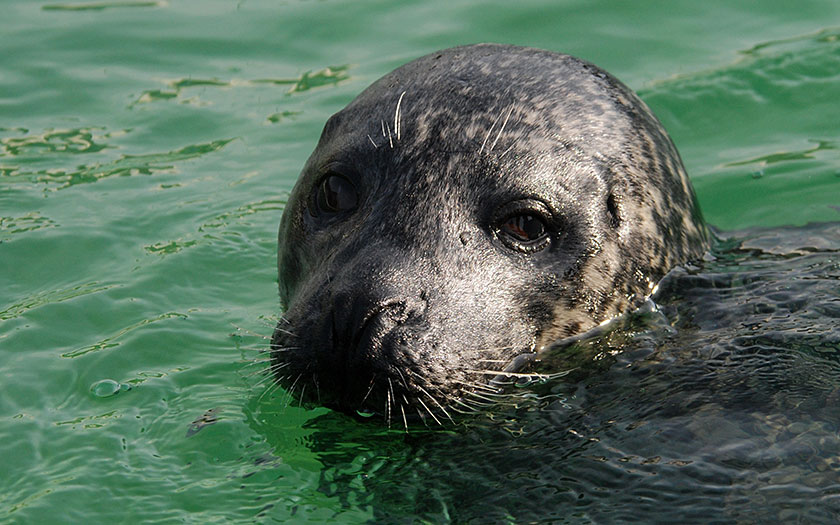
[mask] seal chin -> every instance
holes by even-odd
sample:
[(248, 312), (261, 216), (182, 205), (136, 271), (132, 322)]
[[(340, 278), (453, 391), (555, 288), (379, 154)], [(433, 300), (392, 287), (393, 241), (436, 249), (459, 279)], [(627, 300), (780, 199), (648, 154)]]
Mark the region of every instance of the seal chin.
[(640, 99), (609, 74), (579, 59), (546, 51), (502, 45), (475, 45), (440, 51), (404, 65), (373, 84), (328, 121), (285, 206), (278, 236), (278, 264), (281, 302), (288, 307), (272, 338), (271, 373), (294, 397), (352, 413), (378, 413), (389, 421), (419, 419), (442, 421), (492, 400), (502, 384), (518, 377), (535, 378), (528, 370), (536, 351), (638, 307), (670, 267), (702, 256), (709, 238), (679, 155), (663, 128)]

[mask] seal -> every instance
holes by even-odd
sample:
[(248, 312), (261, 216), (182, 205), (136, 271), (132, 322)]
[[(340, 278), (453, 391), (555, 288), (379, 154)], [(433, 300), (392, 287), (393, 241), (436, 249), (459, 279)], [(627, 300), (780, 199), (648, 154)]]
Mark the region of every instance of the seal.
[(579, 334), (641, 305), (671, 267), (702, 256), (710, 239), (678, 151), (657, 119), (636, 95), (607, 72), (583, 60), (549, 51), (496, 44), (479, 44), (440, 51), (417, 59), (379, 79), (329, 119), (287, 202), (281, 221), (278, 242), (279, 292), (285, 311), (272, 336), (270, 369), (279, 383), (304, 403), (314, 402), (349, 413), (380, 414), (386, 418), (442, 420), (474, 406), (473, 400), (492, 390), (492, 377), (512, 370), (518, 356), (533, 354), (559, 339)]

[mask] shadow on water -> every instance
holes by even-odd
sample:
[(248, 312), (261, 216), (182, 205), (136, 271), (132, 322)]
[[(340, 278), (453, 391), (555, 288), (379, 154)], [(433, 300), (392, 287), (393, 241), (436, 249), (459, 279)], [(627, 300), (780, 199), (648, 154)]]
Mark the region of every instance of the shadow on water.
[(318, 490), (347, 504), (371, 510), (377, 522), (546, 522), (559, 523), (649, 522), (835, 522), (840, 515), (840, 237), (840, 224), (824, 224), (795, 228), (737, 232), (718, 244), (714, 259), (698, 267), (678, 268), (666, 277), (654, 298), (658, 308), (636, 314), (614, 330), (553, 349), (543, 357), (558, 368), (570, 356), (577, 356), (573, 374), (515, 391), (509, 401), (452, 428), (391, 431), (330, 412), (309, 421), (307, 445), (323, 466)]

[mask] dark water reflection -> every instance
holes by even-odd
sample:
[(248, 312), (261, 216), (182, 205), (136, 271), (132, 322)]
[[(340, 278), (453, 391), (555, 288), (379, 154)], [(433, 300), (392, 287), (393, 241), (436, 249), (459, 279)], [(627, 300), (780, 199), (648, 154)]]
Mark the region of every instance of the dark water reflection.
[(563, 523), (664, 522), (684, 523), (783, 522), (834, 523), (840, 516), (840, 258), (840, 225), (816, 225), (797, 229), (737, 233), (718, 247), (717, 259), (699, 268), (679, 269), (664, 280), (656, 299), (660, 311), (638, 314), (624, 328), (573, 345), (574, 352), (592, 357), (569, 376), (514, 393), (510, 402), (453, 429), (428, 431), (387, 431), (331, 413), (311, 421), (310, 446), (324, 465), (320, 490), (351, 505), (371, 508), (378, 522), (559, 522)]

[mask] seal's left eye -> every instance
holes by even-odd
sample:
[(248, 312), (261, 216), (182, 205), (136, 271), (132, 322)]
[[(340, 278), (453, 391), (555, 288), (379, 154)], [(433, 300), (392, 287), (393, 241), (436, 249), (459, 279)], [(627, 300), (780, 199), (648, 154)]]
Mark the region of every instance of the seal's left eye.
[(530, 214), (518, 214), (510, 217), (502, 223), (500, 229), (504, 234), (521, 243), (526, 244), (536, 243), (544, 238), (547, 232), (546, 224), (537, 216)]
[(358, 202), (358, 194), (352, 182), (342, 175), (331, 173), (326, 176), (321, 182), (317, 191), (316, 200), (316, 204), (320, 211), (328, 213), (335, 213), (349, 211), (355, 208)]

